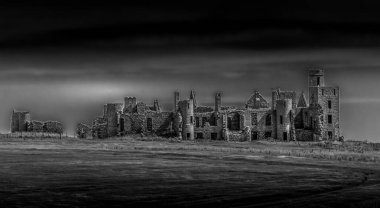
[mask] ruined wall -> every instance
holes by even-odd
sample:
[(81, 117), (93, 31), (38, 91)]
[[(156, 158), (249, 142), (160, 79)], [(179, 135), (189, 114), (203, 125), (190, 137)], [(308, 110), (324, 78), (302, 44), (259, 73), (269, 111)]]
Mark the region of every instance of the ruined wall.
[(298, 129), (304, 129), (306, 127), (305, 122), (306, 118), (307, 120), (306, 113), (309, 110), (306, 108), (297, 108), (295, 112), (295, 128)]
[(277, 108), (276, 105), (278, 100), (291, 99), (292, 103), (292, 109), (295, 110), (297, 106), (297, 101), (296, 92), (294, 91), (283, 91), (279, 89), (275, 89), (273, 90), (272, 91), (272, 109), (276, 109)]
[(246, 135), (243, 131), (230, 131), (228, 132), (228, 136), (229, 140), (227, 141), (234, 141), (239, 142), (248, 141), (248, 139)]
[[(194, 131), (195, 139), (205, 139), (221, 140), (223, 139), (222, 132), (223, 123), (221, 113), (215, 112), (206, 112), (204, 113), (196, 113), (194, 114), (195, 120)], [(200, 137), (201, 134), (201, 138)]]
[(191, 100), (184, 100), (179, 102), (178, 104), (180, 113), (181, 113), (183, 123), (182, 128), (182, 138), (184, 139), (193, 140), (194, 138), (194, 105), (193, 100), (189, 99)]
[(296, 129), (296, 140), (299, 141), (314, 141), (313, 138), (313, 132), (310, 130)]
[(173, 112), (176, 112), (178, 109), (178, 104), (180, 97), (178, 96), (180, 96), (178, 91), (175, 91), (174, 94), (174, 107)]
[(124, 130), (126, 134), (131, 133), (138, 133), (155, 134), (164, 136), (174, 132), (173, 123), (174, 117), (172, 112), (163, 112), (151, 111), (147, 111), (143, 114), (134, 113), (132, 114), (125, 114), (121, 115), (121, 118), (124, 119)]
[(310, 69), (309, 72), (309, 86), (311, 87), (320, 86), (324, 86), (325, 84), (324, 74), (324, 70), (322, 68), (316, 67), (318, 68)]
[(292, 109), (292, 100), (290, 99), (285, 99), (281, 100), (278, 100), (276, 104), (276, 116), (277, 124), (276, 122), (277, 135), (276, 139), (284, 141), (288, 141), (290, 138), (290, 124), (291, 126), (290, 119), (290, 112)]
[(173, 123), (174, 121), (173, 128), (175, 133), (175, 137), (176, 135), (177, 137), (182, 139), (182, 123), (183, 125), (181, 113), (178, 111), (173, 113), (174, 119)]
[[(173, 132), (172, 124), (173, 120), (173, 113), (171, 112), (160, 112), (150, 111), (152, 112), (147, 112), (146, 117), (144, 123), (145, 121), (144, 129), (145, 127), (145, 132), (150, 132), (154, 133), (158, 135), (168, 135)], [(152, 125), (151, 130), (148, 129), (148, 119), (152, 119)]]
[(137, 106), (136, 98), (134, 97), (124, 97), (124, 105), (123, 112), (126, 113), (134, 113), (132, 112), (136, 111), (136, 104)]
[(244, 119), (245, 121), (244, 111), (242, 110), (232, 110), (226, 112), (227, 116), (227, 127), (229, 131), (239, 131), (243, 129), (244, 127)]
[[(340, 135), (340, 128), (339, 124), (340, 118), (340, 106), (339, 108), (340, 102), (339, 87), (309, 87), (309, 93), (311, 104), (318, 104), (322, 107), (323, 113), (322, 123), (323, 125), (323, 137), (327, 139), (338, 139)], [(330, 131), (333, 137), (329, 138), (329, 133)], [(329, 116), (331, 116), (331, 123), (329, 123)]]
[(263, 108), (268, 108), (269, 106), (269, 104), (264, 98), (258, 91), (255, 91), (254, 93), (249, 99), (246, 103), (246, 108), (258, 109)]
[(108, 103), (110, 104), (106, 104), (106, 113), (105, 117), (107, 124), (107, 132), (109, 137), (115, 136), (118, 134), (119, 124), (119, 116), (121, 112), (123, 109), (123, 104), (121, 103)]
[(107, 123), (97, 123), (92, 126), (92, 134), (93, 138), (100, 138), (98, 139), (106, 138), (108, 137), (107, 128)]
[[(324, 128), (325, 134), (324, 136), (328, 139), (333, 139), (337, 140), (340, 136), (340, 126), (339, 124), (340, 118), (339, 87), (323, 87), (322, 89), (324, 90), (323, 94), (321, 101), (322, 101), (321, 105), (323, 109), (324, 115)], [(332, 120), (331, 124), (328, 122), (328, 118), (330, 114)], [(329, 137), (328, 132), (332, 132), (332, 137), (330, 138)]]
[(88, 138), (92, 137), (92, 134), (91, 127), (87, 125), (82, 123), (78, 123), (76, 127), (76, 134), (78, 138)]
[(272, 123), (271, 121), (271, 125), (267, 125), (266, 120), (268, 115), (272, 115), (272, 110), (268, 108), (266, 109), (251, 109), (246, 111), (246, 113), (245, 126), (249, 126), (251, 131), (251, 140), (262, 139), (266, 138), (265, 137), (265, 132), (272, 132)]
[(63, 132), (63, 127), (62, 123), (61, 123), (57, 121), (48, 121), (44, 122), (43, 128), (44, 132), (48, 132), (53, 133), (62, 134)]
[(44, 128), (43, 130), (44, 126), (44, 122), (40, 121), (32, 120), (33, 121), (29, 122), (28, 128), (28, 132), (43, 132)]
[(11, 132), (26, 132), (28, 128), (28, 124), (30, 121), (31, 117), (29, 112), (24, 111), (18, 112), (20, 111), (14, 111), (12, 112), (11, 123)]
[(107, 128), (107, 119), (104, 117), (98, 117), (93, 120), (92, 130), (91, 128), (93, 138), (104, 138), (108, 137)]

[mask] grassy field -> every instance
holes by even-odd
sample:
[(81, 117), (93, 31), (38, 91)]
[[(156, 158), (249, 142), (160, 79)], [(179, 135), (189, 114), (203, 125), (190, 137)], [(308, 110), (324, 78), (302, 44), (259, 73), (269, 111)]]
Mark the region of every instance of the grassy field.
[(219, 207), (380, 207), (380, 152), (377, 145), (361, 143), (347, 143), (339, 145), (311, 143), (277, 143), (265, 141), (246, 143), (232, 143), (203, 141), (195, 142), (159, 139), (161, 138), (128, 138), (104, 140), (50, 139), (0, 139), (0, 207), (138, 207), (179, 206), (198, 207), (202, 206)]

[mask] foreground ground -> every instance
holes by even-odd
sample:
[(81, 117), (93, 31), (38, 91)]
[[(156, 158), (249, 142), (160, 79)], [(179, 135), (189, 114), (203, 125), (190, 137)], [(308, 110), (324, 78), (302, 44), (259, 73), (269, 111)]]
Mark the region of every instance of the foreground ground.
[(98, 141), (60, 140), (29, 140), (16, 139), (12, 140), (0, 140), (0, 207), (132, 207), (183, 206), (198, 207), (202, 206), (217, 207), (380, 207), (380, 169), (377, 152), (363, 153), (336, 152), (309, 145), (258, 142), (250, 143), (155, 141), (142, 141), (133, 139)]

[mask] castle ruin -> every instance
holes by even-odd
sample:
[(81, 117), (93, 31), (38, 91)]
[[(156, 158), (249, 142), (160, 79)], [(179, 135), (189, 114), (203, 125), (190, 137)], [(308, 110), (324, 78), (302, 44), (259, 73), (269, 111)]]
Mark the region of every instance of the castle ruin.
[(296, 91), (284, 91), (278, 88), (272, 90), (272, 99), (270, 105), (258, 91), (254, 92), (242, 108), (222, 106), (222, 92), (215, 93), (215, 107), (198, 106), (195, 91), (190, 92), (189, 98), (181, 100), (179, 92), (174, 92), (173, 111), (162, 111), (157, 99), (152, 106), (137, 101), (135, 97), (124, 97), (124, 103), (111, 103), (104, 105), (103, 115), (95, 119), (91, 127), (80, 123), (77, 128), (78, 136), (82, 138), (88, 137), (91, 130), (93, 138), (102, 138), (120, 136), (139, 133), (152, 134), (162, 136), (175, 136), (185, 140), (203, 139), (237, 141), (248, 141), (266, 138), (271, 138), (282, 141), (290, 141), (294, 140), (301, 141), (336, 140), (340, 137), (339, 114), (339, 87), (325, 86), (324, 70), (320, 67), (309, 70), (308, 84), (309, 94), (309, 104), (303, 92), (297, 97)]
[(56, 121), (43, 121), (31, 120), (31, 114), (27, 111), (17, 111), (13, 110), (12, 112), (11, 121), (11, 133), (20, 132), (42, 132), (51, 133), (62, 134), (63, 132), (63, 126), (60, 122)]

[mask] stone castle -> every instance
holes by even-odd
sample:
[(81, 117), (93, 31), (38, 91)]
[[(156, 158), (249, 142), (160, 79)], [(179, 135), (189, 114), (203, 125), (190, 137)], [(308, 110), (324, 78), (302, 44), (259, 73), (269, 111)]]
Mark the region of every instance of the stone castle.
[(31, 116), (30, 112), (26, 111), (18, 111), (14, 110), (12, 111), (11, 122), (11, 133), (20, 132), (42, 132), (51, 133), (62, 134), (63, 132), (63, 127), (61, 123), (57, 121), (43, 121), (31, 120)]
[(325, 86), (324, 70), (320, 68), (309, 70), (309, 104), (303, 92), (297, 98), (296, 91), (285, 91), (273, 88), (271, 104), (267, 102), (258, 91), (254, 92), (243, 107), (239, 108), (234, 107), (222, 106), (222, 92), (215, 93), (215, 107), (198, 106), (195, 92), (191, 91), (188, 99), (181, 100), (179, 92), (174, 92), (173, 111), (162, 111), (157, 99), (151, 107), (138, 101), (134, 97), (124, 97), (124, 103), (111, 103), (104, 105), (103, 116), (95, 118), (91, 127), (82, 123), (77, 125), (77, 135), (81, 138), (89, 137), (100, 138), (112, 137), (139, 133), (163, 136), (175, 136), (185, 140), (203, 139), (237, 141), (248, 141), (266, 138), (271, 138), (282, 141), (290, 141), (294, 140), (301, 141), (336, 140), (340, 137), (339, 114), (339, 87)]

